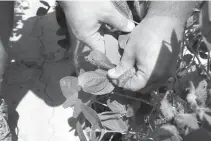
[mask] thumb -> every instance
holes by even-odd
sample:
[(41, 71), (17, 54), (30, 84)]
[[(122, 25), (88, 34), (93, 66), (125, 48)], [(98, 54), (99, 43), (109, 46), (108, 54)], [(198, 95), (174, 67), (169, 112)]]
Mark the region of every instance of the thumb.
[(106, 23), (112, 26), (112, 27), (124, 32), (130, 32), (134, 29), (135, 25), (132, 21), (128, 19), (115, 8), (115, 6), (113, 6), (111, 14), (110, 14), (103, 19), (102, 22)]
[[(117, 79), (128, 70), (135, 66), (135, 55), (136, 55), (135, 51), (132, 46), (126, 46), (124, 53), (120, 62), (115, 68), (111, 69), (108, 71), (108, 75), (113, 81), (113, 83), (117, 84)], [(147, 78), (144, 72), (138, 70), (135, 75), (128, 80), (123, 87), (124, 88), (128, 90), (137, 91), (145, 87), (146, 84), (148, 79)]]

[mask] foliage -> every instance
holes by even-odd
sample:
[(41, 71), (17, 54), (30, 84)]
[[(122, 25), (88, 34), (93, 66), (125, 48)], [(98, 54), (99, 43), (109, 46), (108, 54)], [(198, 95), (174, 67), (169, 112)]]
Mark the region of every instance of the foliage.
[(60, 84), (62, 92), (67, 99), (63, 105), (65, 108), (70, 107), (74, 107), (73, 117), (77, 119), (82, 116), (83, 120), (79, 120), (76, 124), (76, 130), (81, 141), (91, 140), (92, 141), (111, 140), (120, 135), (122, 141), (126, 140), (147, 141), (145, 140), (161, 141), (165, 141), (169, 140), (174, 141), (181, 141), (183, 136), (188, 134), (193, 131), (200, 128), (206, 128), (205, 123), (211, 124), (210, 108), (211, 104), (211, 96), (210, 59), (209, 52), (203, 43), (198, 24), (197, 17), (199, 13), (196, 11), (189, 20), (184, 34), (184, 40), (181, 46), (181, 50), (178, 58), (176, 76), (170, 77), (165, 86), (152, 91), (146, 96), (141, 95), (141, 94), (120, 89), (135, 73), (135, 68), (130, 69), (118, 78), (116, 87), (107, 76), (107, 70), (115, 67), (110, 58), (98, 51), (91, 51), (86, 60), (98, 68), (91, 71), (81, 70), (78, 77), (68, 76), (61, 79)]

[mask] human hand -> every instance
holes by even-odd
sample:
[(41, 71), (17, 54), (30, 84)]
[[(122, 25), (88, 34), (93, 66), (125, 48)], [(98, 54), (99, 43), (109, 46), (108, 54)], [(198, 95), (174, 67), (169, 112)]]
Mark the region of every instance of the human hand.
[(88, 1), (90, 2), (82, 1), (60, 1), (61, 6), (63, 7), (67, 22), (69, 32), (73, 32), (73, 33), (76, 37), (78, 39), (87, 45), (92, 49), (100, 50), (101, 52), (105, 53), (104, 37), (102, 36), (100, 32), (100, 28), (103, 23), (105, 23), (121, 31), (127, 32), (131, 32), (135, 26), (134, 23), (129, 20), (120, 13), (115, 7), (112, 3), (111, 1), (92, 1), (94, 2)]
[[(137, 71), (135, 75), (131, 79), (127, 81), (123, 88), (135, 91), (139, 90), (144, 87), (148, 84), (157, 83), (157, 82), (161, 83), (174, 73), (175, 71), (176, 62), (179, 51), (180, 44), (177, 40), (177, 37), (181, 38), (182, 27), (177, 21), (170, 18), (164, 17), (155, 17), (149, 18), (143, 20), (133, 31), (130, 36), (130, 38), (126, 47), (122, 58), (120, 64), (116, 68), (109, 70), (108, 74), (113, 80), (113, 82), (117, 84), (116, 79), (125, 72), (136, 65)], [(177, 27), (176, 32), (175, 31), (175, 27)]]

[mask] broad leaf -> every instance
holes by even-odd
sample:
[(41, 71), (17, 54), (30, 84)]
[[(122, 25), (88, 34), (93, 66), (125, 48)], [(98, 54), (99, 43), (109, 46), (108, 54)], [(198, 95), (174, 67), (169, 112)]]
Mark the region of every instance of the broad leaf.
[(107, 69), (111, 69), (115, 67), (105, 55), (106, 54), (101, 53), (100, 51), (94, 50), (92, 51), (91, 51), (88, 57), (88, 61), (92, 64), (101, 68)]
[(177, 125), (178, 126), (182, 128), (187, 127), (191, 128), (189, 129), (194, 129), (194, 130), (199, 128), (198, 122), (195, 114), (181, 113), (182, 114), (177, 114), (174, 119), (175, 119), (175, 121)]
[(120, 133), (125, 132), (128, 130), (128, 127), (125, 122), (121, 119), (108, 119), (110, 120), (106, 120), (102, 121), (102, 125), (107, 128), (113, 131), (118, 132)]
[(128, 103), (128, 101), (124, 98), (112, 95), (107, 101), (107, 105), (112, 111), (117, 113), (124, 114), (128, 111), (126, 111), (126, 106)]
[(108, 82), (105, 88), (99, 91), (100, 92), (93, 93), (91, 94), (98, 95), (102, 95), (110, 93), (114, 90), (114, 86), (109, 82)]
[(83, 113), (85, 117), (91, 124), (93, 129), (96, 130), (96, 129), (100, 130), (102, 126), (102, 125), (98, 116), (96, 112), (90, 107), (83, 104), (81, 104), (82, 113)]
[(159, 128), (157, 128), (154, 132), (152, 136), (154, 136), (152, 137), (160, 141), (163, 140), (165, 140), (171, 138), (171, 137), (179, 134), (176, 127), (173, 125), (169, 124), (165, 124), (163, 125)]
[(107, 85), (108, 81), (107, 77), (101, 74), (94, 71), (89, 71), (84, 73), (78, 77), (79, 81), (79, 84), (82, 88), (84, 92), (91, 93), (96, 93), (104, 89)]
[(65, 77), (60, 80), (60, 87), (63, 94), (66, 98), (67, 98), (73, 95), (77, 92), (80, 91), (80, 86), (78, 84), (78, 78), (71, 76), (67, 76)]
[(76, 128), (80, 141), (87, 141), (85, 136), (83, 132), (83, 130), (79, 121), (76, 123)]
[(78, 92), (75, 92), (71, 97), (70, 95), (64, 103), (63, 102), (63, 107), (66, 108), (71, 107), (75, 105), (76, 101), (78, 98)]
[(133, 77), (135, 74), (136, 73), (135, 68), (134, 68), (127, 70), (125, 73), (120, 76), (119, 77), (117, 80), (117, 84), (119, 87), (123, 87), (129, 79)]
[(98, 114), (98, 116), (101, 121), (111, 119), (119, 119), (122, 115), (123, 114), (113, 112), (111, 111), (112, 112), (108, 111), (110, 112), (105, 112)]

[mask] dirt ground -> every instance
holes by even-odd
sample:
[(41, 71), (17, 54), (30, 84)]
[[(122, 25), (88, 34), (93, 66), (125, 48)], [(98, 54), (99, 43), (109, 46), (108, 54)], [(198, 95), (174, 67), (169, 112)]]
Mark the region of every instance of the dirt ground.
[(14, 133), (14, 141), (76, 141), (77, 139), (74, 135), (74, 131), (70, 131), (71, 127), (71, 120), (69, 120), (72, 114), (72, 109), (65, 109), (61, 106), (65, 99), (62, 94), (59, 85), (59, 80), (63, 77), (69, 75), (73, 72), (72, 61), (69, 59), (64, 58), (65, 54), (65, 49), (61, 48), (57, 43), (58, 40), (64, 38), (63, 36), (58, 36), (56, 31), (60, 28), (57, 23), (54, 10), (55, 4), (55, 0), (45, 0), (50, 6), (47, 13), (43, 16), (35, 16), (39, 7), (47, 8), (38, 0), (18, 0), (22, 3), (15, 10), (15, 19), (13, 32), (10, 40), (9, 53), (9, 60), (4, 78), (3, 89), (3, 93), (9, 106), (9, 121)]

